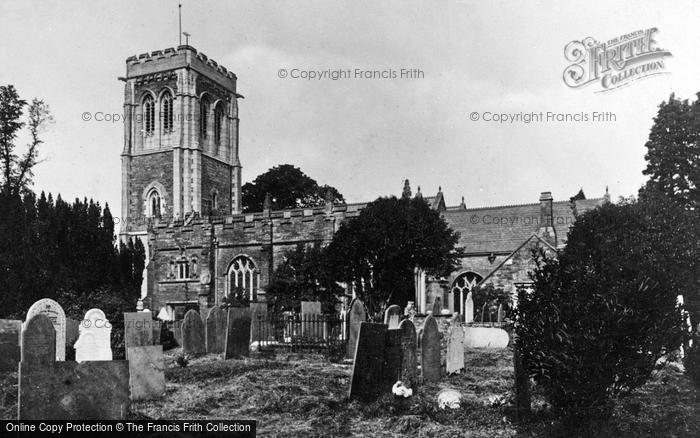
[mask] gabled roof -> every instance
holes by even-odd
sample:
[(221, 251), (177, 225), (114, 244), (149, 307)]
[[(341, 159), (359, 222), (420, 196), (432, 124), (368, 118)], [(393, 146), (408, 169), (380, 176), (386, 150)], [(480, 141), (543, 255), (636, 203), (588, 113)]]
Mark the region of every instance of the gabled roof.
[(524, 241), (502, 261), (488, 274), (482, 279), (480, 283), (482, 283), (492, 276), (495, 272), (499, 270), (508, 260), (512, 259), (514, 255), (518, 253), (522, 248), (534, 239), (540, 243), (547, 248), (555, 252), (558, 250), (548, 242), (534, 233)]
[[(511, 253), (540, 228), (540, 203), (525, 204), (477, 208), (470, 208), (450, 207), (441, 213), (445, 220), (452, 229), (460, 233), (458, 245), (463, 248), (467, 254), (474, 253), (488, 253), (492, 252)], [(566, 239), (569, 228), (574, 222), (574, 214), (569, 201), (553, 202), (553, 224), (557, 237), (558, 244), (564, 244)], [(579, 215), (604, 203), (604, 198), (576, 201), (576, 210)]]

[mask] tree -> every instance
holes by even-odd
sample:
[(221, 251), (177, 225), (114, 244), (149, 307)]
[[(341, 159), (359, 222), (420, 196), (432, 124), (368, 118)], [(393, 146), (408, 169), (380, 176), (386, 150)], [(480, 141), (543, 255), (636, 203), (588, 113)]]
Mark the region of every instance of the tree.
[(383, 305), (397, 304), (403, 306), (414, 297), (414, 268), (423, 268), (429, 275), (443, 276), (455, 269), (462, 254), (456, 247), (458, 236), (447, 224), (422, 198), (404, 198), (388, 197), (375, 200), (362, 209), (359, 215), (342, 224), (329, 246), (325, 257), (331, 270), (339, 280), (354, 284), (358, 294), (364, 301), (371, 313), (377, 313)]
[(687, 208), (697, 208), (700, 204), (700, 145), (700, 101), (696, 100), (692, 105), (686, 100), (681, 101), (671, 94), (667, 102), (661, 102), (646, 144), (647, 152), (645, 156), (648, 165), (642, 174), (649, 176), (649, 180), (641, 191), (639, 196), (643, 196), (643, 192), (650, 189), (664, 193), (670, 198), (674, 199)]
[(266, 297), (269, 304), (276, 312), (289, 311), (300, 311), (301, 301), (321, 301), (324, 313), (331, 312), (338, 301), (338, 296), (342, 294), (343, 290), (337, 283), (325, 263), (325, 249), (318, 243), (313, 245), (299, 244), (295, 250), (287, 252), (285, 259), (277, 268), (273, 275), (273, 279), (267, 290)]
[(335, 203), (344, 203), (344, 198), (335, 187), (326, 185), (320, 186), (316, 181), (305, 174), (298, 168), (288, 164), (284, 164), (272, 168), (260, 175), (251, 183), (246, 183), (242, 188), (242, 202), (244, 212), (253, 212), (262, 211), (266, 196), (270, 196), (271, 208), (276, 209), (301, 208), (322, 206), (328, 198)]
[(0, 164), (2, 168), (2, 173), (0, 191), (10, 196), (15, 196), (26, 192), (32, 181), (34, 167), (38, 164), (38, 157), (39, 147), (43, 142), (39, 136), (40, 131), (51, 118), (49, 108), (42, 100), (34, 99), (28, 107), (28, 120), (26, 124), (29, 130), (30, 141), (24, 154), (20, 157), (17, 153), (15, 144), (20, 130), (26, 125), (21, 119), (27, 102), (21, 99), (13, 85), (0, 86)]
[(697, 227), (688, 213), (666, 197), (658, 195), (643, 202), (604, 205), (579, 216), (570, 231), (566, 248), (559, 255), (558, 259), (552, 259), (541, 253), (535, 254), (536, 268), (532, 275), (534, 286), (533, 291), (519, 290), (518, 306), (515, 312), (515, 326), (520, 354), (529, 373), (544, 390), (545, 395), (553, 406), (569, 416), (602, 414), (613, 396), (633, 390), (646, 382), (660, 357), (679, 347), (686, 333), (677, 297), (689, 287), (697, 287), (697, 273), (692, 280), (682, 276), (692, 267), (698, 269), (698, 242), (687, 242), (687, 227)]

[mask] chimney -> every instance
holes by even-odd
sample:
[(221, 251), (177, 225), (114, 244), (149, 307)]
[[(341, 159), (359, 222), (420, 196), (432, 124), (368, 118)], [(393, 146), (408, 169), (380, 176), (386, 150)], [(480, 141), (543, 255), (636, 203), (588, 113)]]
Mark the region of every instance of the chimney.
[(553, 205), (553, 198), (550, 191), (542, 192), (539, 199), (540, 203), (540, 215), (538, 236), (539, 236), (547, 241), (556, 248), (557, 243), (556, 240), (556, 233), (554, 228)]

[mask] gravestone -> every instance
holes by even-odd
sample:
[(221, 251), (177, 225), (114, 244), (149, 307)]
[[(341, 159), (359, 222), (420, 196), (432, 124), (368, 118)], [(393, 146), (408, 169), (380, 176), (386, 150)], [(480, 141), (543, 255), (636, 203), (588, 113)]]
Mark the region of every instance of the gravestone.
[(238, 358), (249, 355), (251, 338), (251, 313), (249, 308), (228, 308), (225, 350), (224, 359)]
[(434, 302), (432, 308), (432, 315), (436, 316), (441, 314), (442, 307), (439, 298), (437, 298)]
[(226, 327), (226, 319), (227, 315), (226, 311), (218, 306), (214, 306), (209, 311), (206, 321), (206, 347), (207, 353), (212, 353), (216, 354), (223, 353), (225, 349)]
[(377, 397), (381, 393), (385, 379), (384, 372), (384, 351), (386, 346), (387, 328), (384, 324), (378, 324), (365, 322), (361, 322), (358, 332), (357, 343), (355, 352), (349, 393), (349, 397), (364, 400), (370, 400)]
[(198, 312), (192, 309), (190, 309), (185, 315), (182, 327), (183, 348), (183, 352), (189, 354), (198, 355), (206, 353), (204, 325)]
[(152, 321), (153, 335), (153, 345), (160, 345), (161, 343), (161, 337), (162, 325), (161, 321), (155, 320)]
[(250, 336), (251, 342), (255, 342), (265, 340), (270, 331), (269, 325), (267, 322), (267, 303), (250, 303), (249, 310), (249, 314), (251, 321), (251, 331)]
[(514, 385), (515, 393), (515, 411), (517, 420), (521, 420), (523, 416), (525, 416), (531, 412), (531, 399), (529, 387), (529, 377), (523, 365), (521, 356), (520, 355), (520, 346), (516, 339), (514, 342), (513, 354), (514, 352), (514, 373), (515, 381)]
[(29, 321), (33, 317), (38, 314), (43, 314), (50, 319), (56, 332), (55, 343), (56, 343), (55, 348), (56, 360), (61, 361), (65, 360), (66, 326), (66, 319), (65, 314), (61, 306), (56, 301), (46, 298), (35, 302), (29, 309), (25, 321)]
[(440, 376), (440, 335), (437, 323), (435, 319), (432, 315), (428, 315), (425, 320), (421, 335), (421, 369), (424, 382), (435, 382), (439, 380)]
[(21, 355), (20, 340), (22, 321), (18, 320), (0, 319), (0, 372), (7, 371), (16, 371)]
[(469, 292), (465, 301), (465, 323), (473, 323), (474, 321), (474, 304), (472, 296), (472, 292)]
[(75, 362), (98, 361), (108, 361), (112, 360), (111, 339), (111, 325), (107, 319), (103, 311), (99, 309), (90, 309), (86, 314), (79, 328), (79, 337), (74, 346), (75, 350)]
[(465, 367), (464, 358), (464, 330), (461, 324), (453, 324), (450, 328), (448, 334), (447, 354), (446, 361), (446, 368), (447, 374), (459, 373)]
[(391, 388), (397, 381), (401, 380), (402, 368), (402, 354), (401, 331), (397, 329), (388, 329), (386, 335), (386, 339), (385, 343), (383, 373), (384, 377), (381, 386), (381, 392), (386, 393), (391, 392)]
[(346, 319), (348, 332), (347, 337), (347, 344), (346, 357), (350, 358), (354, 358), (359, 332), (360, 324), (366, 321), (367, 318), (363, 302), (355, 297), (351, 303)]
[(124, 312), (124, 337), (126, 356), (128, 360), (128, 350), (130, 347), (145, 346), (149, 346), (154, 344), (154, 337), (153, 324), (158, 322), (152, 321), (152, 314), (149, 312)]
[(130, 397), (132, 401), (141, 400), (149, 400), (162, 398), (165, 393), (164, 361), (162, 345), (157, 345), (153, 346), (133, 347), (129, 348), (129, 379)]
[(384, 324), (388, 325), (390, 330), (397, 329), (400, 321), (401, 313), (402, 315), (401, 307), (397, 305), (391, 305), (385, 310), (384, 315)]
[(504, 318), (504, 314), (503, 305), (501, 304), (499, 304), (497, 312), (497, 321), (498, 323), (502, 323)]
[(44, 368), (52, 366), (56, 359), (55, 344), (56, 333), (53, 323), (46, 315), (39, 313), (33, 316), (26, 322), (22, 331), (21, 340), (21, 361), (25, 367), (32, 368)]
[(403, 320), (399, 326), (399, 331), (401, 334), (401, 380), (407, 388), (415, 388), (417, 385), (417, 365), (416, 342), (416, 333), (414, 324), (409, 320)]

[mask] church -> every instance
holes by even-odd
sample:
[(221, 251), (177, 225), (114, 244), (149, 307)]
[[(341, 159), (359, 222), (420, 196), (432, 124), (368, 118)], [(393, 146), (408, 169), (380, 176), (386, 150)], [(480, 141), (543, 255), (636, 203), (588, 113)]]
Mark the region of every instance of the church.
[[(243, 288), (252, 302), (265, 303), (265, 291), (274, 271), (288, 251), (300, 244), (329, 243), (342, 222), (358, 215), (366, 203), (344, 204), (327, 203), (322, 207), (275, 211), (265, 207), (258, 213), (241, 213), (241, 163), (239, 159), (239, 123), (237, 79), (235, 74), (187, 44), (127, 58), (124, 81), (124, 146), (122, 154), (121, 239), (139, 238), (147, 249), (147, 264), (142, 291), (142, 305), (166, 320), (181, 319), (188, 309), (204, 310), (220, 303), (233, 288)], [(439, 188), (436, 194), (424, 198), (460, 236), (459, 245), (465, 252), (460, 268), (445, 278), (432, 278), (420, 270), (415, 271), (415, 308), (420, 314), (437, 305), (445, 313), (462, 312), (466, 294), (477, 285), (491, 284), (510, 292), (529, 283), (528, 271), (532, 268), (531, 248), (536, 245), (554, 252), (565, 245), (567, 233), (576, 215), (610, 201), (608, 193), (598, 199), (554, 200), (549, 190), (522, 204), (479, 208), (467, 207), (463, 197), (460, 205), (448, 206)], [(423, 196), (419, 188), (415, 196)]]

